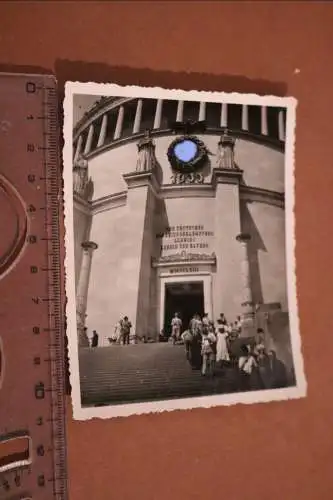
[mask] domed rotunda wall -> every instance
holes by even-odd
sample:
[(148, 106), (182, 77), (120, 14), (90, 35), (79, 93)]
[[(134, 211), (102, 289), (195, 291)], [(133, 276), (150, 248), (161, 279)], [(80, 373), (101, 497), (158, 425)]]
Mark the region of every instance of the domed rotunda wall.
[[(90, 240), (99, 246), (92, 253), (86, 324), (89, 331), (96, 328), (104, 345), (121, 316), (129, 316), (139, 336), (156, 337), (164, 325), (166, 314), (166, 288), (173, 283), (202, 281), (204, 285), (204, 308), (214, 320), (223, 311), (232, 321), (241, 313), (244, 300), (244, 259), (248, 261), (251, 299), (254, 304), (278, 304), (282, 311), (288, 311), (285, 275), (284, 152), (284, 109), (230, 105), (190, 103), (174, 101), (103, 98), (81, 121), (74, 130), (74, 163), (84, 153), (94, 190), (86, 200), (74, 195), (74, 218), (76, 281), (78, 285), (82, 262), (82, 242)], [(183, 133), (172, 133), (170, 122), (183, 122), (187, 120), (205, 121), (206, 131), (192, 134), (202, 142), (207, 151), (207, 160), (200, 171), (201, 179), (199, 183), (179, 184), (167, 155), (170, 144)], [(139, 157), (138, 143), (148, 128), (149, 138), (155, 145), (155, 180), (139, 187), (134, 179)], [(220, 139), (225, 129), (234, 140), (234, 164), (231, 173), (221, 173)], [(246, 235), (245, 239), (236, 237)]]

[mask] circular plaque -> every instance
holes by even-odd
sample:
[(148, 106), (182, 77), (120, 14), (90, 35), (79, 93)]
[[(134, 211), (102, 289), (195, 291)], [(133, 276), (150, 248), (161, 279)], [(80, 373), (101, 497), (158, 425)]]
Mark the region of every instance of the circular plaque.
[(207, 152), (204, 143), (196, 137), (192, 136), (185, 136), (175, 139), (170, 145), (167, 154), (171, 166), (175, 171), (183, 173), (190, 173), (195, 171), (202, 167), (207, 159)]

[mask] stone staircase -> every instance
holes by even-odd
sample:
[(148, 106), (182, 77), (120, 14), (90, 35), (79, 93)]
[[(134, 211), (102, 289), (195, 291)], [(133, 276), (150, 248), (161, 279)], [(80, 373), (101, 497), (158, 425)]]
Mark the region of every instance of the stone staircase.
[(124, 346), (116, 345), (92, 349), (82, 348), (79, 354), (82, 406), (96, 406), (181, 398), (233, 392), (237, 390), (237, 377), (235, 369), (218, 370), (215, 377), (202, 377), (200, 371), (192, 369), (185, 356), (184, 346), (178, 345), (174, 346), (167, 343), (156, 343), (152, 344), (141, 344)]

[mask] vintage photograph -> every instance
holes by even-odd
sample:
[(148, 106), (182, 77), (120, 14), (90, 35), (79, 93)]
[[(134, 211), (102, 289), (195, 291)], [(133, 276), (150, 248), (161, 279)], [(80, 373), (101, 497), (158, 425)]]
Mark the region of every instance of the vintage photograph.
[(66, 86), (64, 134), (64, 175), (66, 246), (67, 329), (74, 418), (110, 417), (177, 409), (260, 402), (302, 397), (306, 394), (298, 319), (295, 267), (294, 202), (294, 151), (296, 104), (294, 98), (172, 90), (102, 84), (68, 82)]

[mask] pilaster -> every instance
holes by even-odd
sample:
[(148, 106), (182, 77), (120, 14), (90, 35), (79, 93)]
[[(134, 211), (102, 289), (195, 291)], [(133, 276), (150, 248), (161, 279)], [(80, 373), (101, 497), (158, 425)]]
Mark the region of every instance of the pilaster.
[(225, 313), (228, 321), (235, 321), (236, 317), (240, 314), (242, 291), (242, 279), (239, 271), (242, 259), (242, 254), (235, 236), (241, 232), (241, 224), (240, 203), (239, 186), (242, 176), (242, 171), (237, 169), (223, 169), (217, 168), (213, 170), (212, 183), (215, 190), (215, 233), (216, 273), (213, 286), (214, 290), (214, 317), (217, 318), (221, 312)]
[(125, 310), (134, 327), (135, 334), (139, 337), (147, 336), (149, 326), (150, 292), (152, 273), (151, 259), (152, 247), (154, 243), (154, 235), (153, 228), (155, 201), (159, 186), (154, 170), (130, 173), (123, 176), (128, 188), (127, 197), (127, 213), (125, 225), (126, 231), (130, 236), (128, 245), (124, 246), (124, 254), (119, 264), (120, 268), (119, 272), (123, 283), (127, 290)]
[(241, 308), (242, 324), (241, 336), (248, 337), (255, 335), (255, 316), (250, 277), (250, 264), (248, 254), (248, 244), (251, 239), (251, 235), (246, 233), (241, 233), (236, 236), (236, 240), (239, 244), (241, 249), (241, 264), (240, 268), (242, 280)]

